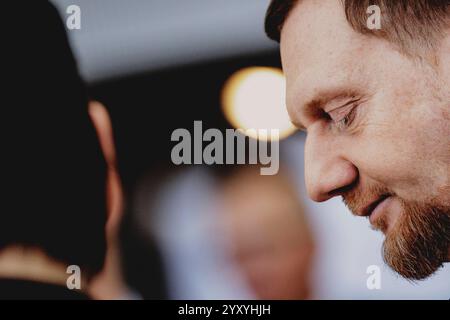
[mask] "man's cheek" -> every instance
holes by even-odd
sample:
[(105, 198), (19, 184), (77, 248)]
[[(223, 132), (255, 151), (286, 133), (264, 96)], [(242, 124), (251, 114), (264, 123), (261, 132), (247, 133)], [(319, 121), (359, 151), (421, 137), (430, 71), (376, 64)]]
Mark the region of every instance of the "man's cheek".
[(354, 154), (355, 164), (358, 168), (360, 175), (369, 177), (369, 179), (377, 182), (388, 188), (403, 198), (408, 196), (418, 184), (419, 178), (416, 174), (417, 172), (414, 163), (414, 156), (405, 151), (411, 148), (402, 148), (396, 143), (393, 137), (385, 136), (378, 134), (367, 137), (367, 140), (353, 145), (352, 149)]

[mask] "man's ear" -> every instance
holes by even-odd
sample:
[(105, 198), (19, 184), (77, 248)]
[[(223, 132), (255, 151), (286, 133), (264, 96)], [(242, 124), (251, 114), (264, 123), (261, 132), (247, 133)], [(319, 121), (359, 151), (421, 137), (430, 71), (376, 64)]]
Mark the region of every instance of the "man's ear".
[(107, 199), (106, 197), (108, 215), (107, 220), (106, 230), (108, 238), (116, 236), (122, 215), (123, 207), (123, 192), (120, 177), (118, 170), (116, 153), (113, 135), (112, 123), (108, 112), (104, 105), (96, 101), (91, 101), (88, 108), (89, 114), (96, 130), (101, 148), (103, 152), (107, 166)]

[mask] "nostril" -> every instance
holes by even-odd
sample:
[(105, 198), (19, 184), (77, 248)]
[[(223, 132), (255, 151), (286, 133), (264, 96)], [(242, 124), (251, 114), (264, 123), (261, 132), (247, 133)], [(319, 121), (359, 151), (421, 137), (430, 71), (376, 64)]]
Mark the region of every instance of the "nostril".
[[(312, 147), (313, 143), (311, 141), (308, 145), (310, 150), (305, 150), (305, 177), (308, 194), (311, 199), (316, 202), (323, 202), (335, 197), (341, 196), (346, 194), (355, 187), (359, 179), (359, 169), (349, 160), (345, 159), (342, 155), (333, 153), (336, 149), (335, 145), (331, 150), (326, 144), (322, 149), (316, 146)], [(316, 145), (319, 143), (314, 141)]]
[(356, 187), (358, 182), (356, 180), (351, 183), (343, 186), (335, 188), (331, 187), (327, 187), (327, 185), (320, 185), (322, 184), (313, 185), (309, 191), (309, 196), (313, 201), (318, 202), (323, 202), (331, 199), (335, 197), (343, 196), (347, 194)]
[(344, 195), (354, 188), (355, 183), (352, 183), (352, 184), (342, 187), (335, 189), (330, 192), (328, 192), (328, 197), (331, 198)]

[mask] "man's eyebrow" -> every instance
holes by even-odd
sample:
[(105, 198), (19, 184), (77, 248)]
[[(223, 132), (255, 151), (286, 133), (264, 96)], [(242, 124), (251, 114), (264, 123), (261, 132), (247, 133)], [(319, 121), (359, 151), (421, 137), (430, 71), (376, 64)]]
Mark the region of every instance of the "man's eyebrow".
[(355, 90), (343, 89), (333, 89), (329, 90), (325, 90), (316, 92), (316, 94), (305, 103), (305, 109), (319, 108), (323, 108), (327, 104), (335, 100), (340, 99), (350, 99), (354, 98), (359, 95)]

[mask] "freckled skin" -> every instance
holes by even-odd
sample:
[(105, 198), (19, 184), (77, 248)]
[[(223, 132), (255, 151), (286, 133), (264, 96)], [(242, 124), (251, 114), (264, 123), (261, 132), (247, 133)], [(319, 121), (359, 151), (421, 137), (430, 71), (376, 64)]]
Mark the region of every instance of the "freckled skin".
[[(415, 60), (405, 56), (386, 40), (358, 33), (348, 24), (340, 1), (324, 1), (302, 0), (290, 13), (282, 30), (280, 43), (283, 68), (287, 79), (287, 106), (292, 121), (306, 127), (308, 134), (305, 150), (305, 174), (308, 193), (313, 200), (324, 201), (337, 194), (332, 191), (355, 185), (360, 188), (373, 183), (383, 185), (405, 201), (427, 201), (438, 198), (441, 204), (450, 207), (450, 121), (450, 32), (446, 32), (446, 36), (436, 53), (438, 65), (433, 67), (424, 61)], [(310, 97), (332, 87), (355, 89), (361, 94), (361, 102), (358, 106), (354, 120), (348, 128), (341, 130), (334, 129), (331, 121), (305, 109)], [(398, 217), (393, 213), (388, 219), (393, 223)]]

